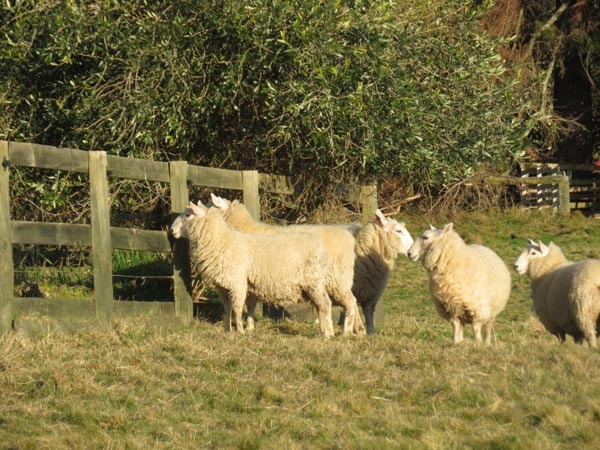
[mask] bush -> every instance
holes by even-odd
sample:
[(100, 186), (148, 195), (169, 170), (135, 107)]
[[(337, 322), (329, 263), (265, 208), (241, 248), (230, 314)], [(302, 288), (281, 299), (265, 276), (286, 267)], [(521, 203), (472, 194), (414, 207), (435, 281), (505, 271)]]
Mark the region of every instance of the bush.
[(0, 138), (88, 149), (159, 160), (186, 159), (192, 163), (240, 169), (253, 168), (327, 183), (333, 180), (373, 182), (383, 176), (398, 177), (417, 188), (437, 192), (484, 166), (506, 171), (519, 155), (527, 125), (522, 114), (525, 107), (492, 42), (480, 31), (478, 9), (460, 0), (400, 2), (355, 0), (338, 2), (253, 0), (161, 1), (139, 0), (129, 2), (26, 0), (1, 3), (0, 50), (0, 104), (5, 112), (0, 119)]

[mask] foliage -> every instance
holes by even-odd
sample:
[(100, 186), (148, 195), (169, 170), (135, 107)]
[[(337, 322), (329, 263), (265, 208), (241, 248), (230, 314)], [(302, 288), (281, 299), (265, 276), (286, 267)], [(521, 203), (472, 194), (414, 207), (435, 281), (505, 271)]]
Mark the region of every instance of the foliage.
[(412, 186), (437, 191), (474, 172), (483, 163), (505, 171), (519, 155), (526, 126), (523, 113), (526, 108), (491, 39), (480, 31), (478, 7), (457, 0), (402, 2), (353, 0), (332, 2), (255, 0), (163, 1), (4, 1), (0, 7), (0, 104), (5, 112), (0, 120), (0, 138), (107, 151), (112, 153), (160, 160), (185, 159), (197, 164), (253, 169), (327, 181), (336, 180), (371, 182), (384, 175), (400, 177)]

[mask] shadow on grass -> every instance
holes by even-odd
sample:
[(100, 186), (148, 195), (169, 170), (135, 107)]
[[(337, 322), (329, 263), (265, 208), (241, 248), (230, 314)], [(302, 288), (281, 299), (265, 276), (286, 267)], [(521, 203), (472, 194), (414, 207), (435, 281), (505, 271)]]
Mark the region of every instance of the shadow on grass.
[[(257, 305), (256, 328), (266, 327), (276, 333), (292, 336), (298, 336), (304, 334), (294, 322), (293, 317), (283, 308), (274, 307), (269, 305)], [(210, 297), (208, 300), (194, 303), (194, 318), (202, 322), (214, 324), (223, 322), (224, 318), (224, 307), (222, 302), (218, 297), (214, 298)], [(244, 312), (244, 323), (247, 319), (247, 314)], [(259, 312), (262, 311), (262, 316)]]
[(211, 299), (206, 301), (200, 302), (195, 302), (193, 305), (193, 314), (196, 319), (214, 324), (223, 321), (224, 313), (224, 309), (223, 305), (221, 301), (217, 299)]
[(283, 335), (294, 336), (299, 336), (303, 334), (299, 329), (289, 322), (278, 322), (272, 325), (271, 329), (276, 332)]

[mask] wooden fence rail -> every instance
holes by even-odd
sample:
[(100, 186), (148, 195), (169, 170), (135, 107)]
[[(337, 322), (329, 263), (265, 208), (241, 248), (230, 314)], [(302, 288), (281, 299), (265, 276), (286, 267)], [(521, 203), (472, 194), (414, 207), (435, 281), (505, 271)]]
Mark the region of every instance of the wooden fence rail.
[[(0, 141), (0, 265), (0, 332), (13, 329), (21, 316), (34, 312), (57, 319), (88, 319), (97, 318), (100, 323), (109, 324), (115, 316), (142, 315), (161, 315), (188, 324), (193, 320), (193, 303), (186, 240), (172, 244), (166, 232), (114, 227), (110, 224), (108, 177), (169, 183), (171, 195), (171, 212), (176, 213), (184, 210), (189, 200), (189, 187), (196, 186), (242, 190), (244, 203), (257, 220), (260, 212), (259, 191), (290, 195), (293, 191), (288, 178), (249, 171), (240, 171), (209, 168), (191, 165), (184, 161), (167, 163), (108, 155), (102, 151), (86, 151), (27, 143)], [(80, 172), (89, 174), (91, 213), (91, 224), (43, 223), (11, 220), (9, 183), (11, 168), (20, 166)], [(20, 298), (14, 296), (14, 279), (13, 244), (84, 246), (92, 248), (94, 299)], [(112, 249), (136, 250), (173, 253), (173, 302), (116, 301), (113, 297), (112, 268)], [(360, 194), (370, 216), (376, 207), (376, 194), (371, 187), (363, 187)]]

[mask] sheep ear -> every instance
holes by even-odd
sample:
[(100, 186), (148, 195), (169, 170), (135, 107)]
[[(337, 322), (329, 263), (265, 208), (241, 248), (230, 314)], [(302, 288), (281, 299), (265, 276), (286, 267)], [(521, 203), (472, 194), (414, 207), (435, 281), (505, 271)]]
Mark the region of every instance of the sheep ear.
[(378, 208), (375, 212), (376, 220), (378, 220), (382, 225), (386, 224), (388, 220), (384, 215)]
[(197, 205), (192, 202), (190, 202), (189, 208), (190, 208), (193, 214), (203, 218), (206, 214), (206, 209), (202, 203), (198, 201), (198, 205)]
[(430, 230), (437, 230), (437, 228), (431, 224), (429, 224)]
[(453, 223), (447, 223), (442, 230), (442, 234), (446, 234), (453, 230)]
[(528, 245), (531, 246), (535, 246), (537, 245), (534, 240), (530, 239), (528, 239)]
[(224, 210), (228, 208), (228, 201), (219, 196), (217, 196), (212, 193), (211, 194), (211, 201), (213, 205), (214, 206), (220, 209)]
[(539, 242), (538, 240), (538, 244), (541, 252), (544, 256), (548, 254), (549, 252), (549, 247), (542, 243), (541, 239)]

